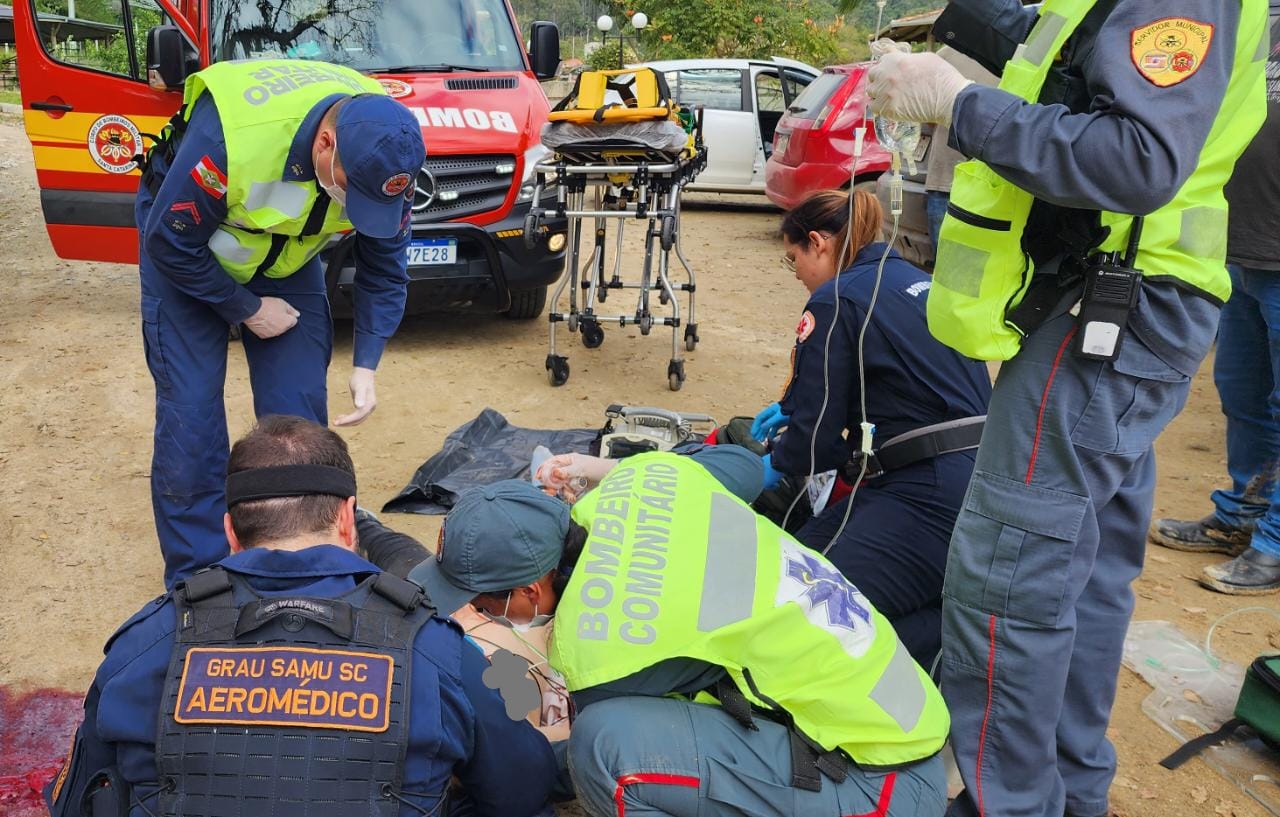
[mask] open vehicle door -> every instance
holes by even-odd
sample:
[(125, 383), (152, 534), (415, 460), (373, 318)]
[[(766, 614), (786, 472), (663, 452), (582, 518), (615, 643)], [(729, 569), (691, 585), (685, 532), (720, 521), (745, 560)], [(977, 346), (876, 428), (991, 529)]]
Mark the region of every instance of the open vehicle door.
[(134, 157), (144, 151), (144, 134), (157, 134), (181, 104), (181, 92), (155, 90), (147, 84), (146, 45), (149, 28), (171, 21), (180, 25), (190, 43), (198, 42), (194, 30), (169, 0), (62, 0), (61, 14), (37, 11), (36, 0), (16, 0), (12, 6), (25, 129), (32, 144), (43, 213), (54, 250), (61, 258), (133, 263), (138, 258), (133, 209), (139, 175)]
[(744, 72), (736, 68), (690, 68), (667, 73), (668, 86), (678, 102), (689, 107), (703, 105), (703, 129), (705, 142), (710, 146), (707, 168), (700, 174), (695, 186), (714, 187), (720, 186), (745, 187), (751, 184), (756, 156), (754, 141), (743, 134), (753, 134), (759, 129), (752, 106), (752, 92), (744, 86)]

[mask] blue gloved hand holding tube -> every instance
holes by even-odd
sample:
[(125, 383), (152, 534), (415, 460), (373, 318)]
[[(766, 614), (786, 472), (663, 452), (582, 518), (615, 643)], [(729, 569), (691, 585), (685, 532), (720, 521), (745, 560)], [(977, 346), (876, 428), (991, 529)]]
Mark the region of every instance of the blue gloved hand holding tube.
[(779, 430), (789, 422), (789, 416), (783, 413), (779, 403), (775, 401), (757, 414), (754, 419), (751, 428), (751, 435), (757, 442), (763, 442), (775, 436)]

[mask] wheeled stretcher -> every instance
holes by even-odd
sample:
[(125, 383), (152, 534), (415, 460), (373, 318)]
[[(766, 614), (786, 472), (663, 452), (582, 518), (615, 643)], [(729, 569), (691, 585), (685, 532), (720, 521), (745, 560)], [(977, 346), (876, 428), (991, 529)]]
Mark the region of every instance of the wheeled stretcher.
[[(682, 189), (705, 168), (707, 155), (702, 139), (700, 113), (685, 128), (675, 116), (641, 122), (601, 118), (598, 110), (575, 120), (550, 121), (543, 131), (543, 142), (554, 154), (535, 166), (534, 204), (524, 223), (526, 240), (537, 240), (544, 218), (552, 215), (569, 220), (567, 271), (553, 293), (549, 317), (549, 348), (545, 364), (552, 386), (564, 385), (570, 374), (567, 356), (557, 353), (557, 325), (564, 322), (571, 333), (579, 331), (584, 347), (595, 348), (603, 344), (605, 324), (635, 325), (645, 337), (656, 324), (672, 328), (672, 355), (666, 371), (670, 390), (679, 390), (686, 378), (682, 350), (693, 351), (699, 339), (695, 310), (696, 277), (680, 245), (680, 203)], [(644, 260), (638, 281), (624, 281), (622, 270), (624, 229), (632, 221), (644, 225)], [(600, 308), (611, 296), (622, 297), (625, 290), (637, 290), (634, 309), (614, 315), (601, 315)], [(684, 272), (684, 280), (673, 280), (670, 259), (673, 250)], [(543, 191), (555, 187), (555, 207), (541, 207)], [(584, 253), (584, 223), (589, 221), (592, 233)], [(678, 295), (687, 294), (687, 311), (682, 314)], [(664, 314), (656, 314), (651, 300), (655, 294)], [(567, 311), (561, 311), (561, 299), (568, 290)], [(607, 233), (616, 225), (611, 243)]]

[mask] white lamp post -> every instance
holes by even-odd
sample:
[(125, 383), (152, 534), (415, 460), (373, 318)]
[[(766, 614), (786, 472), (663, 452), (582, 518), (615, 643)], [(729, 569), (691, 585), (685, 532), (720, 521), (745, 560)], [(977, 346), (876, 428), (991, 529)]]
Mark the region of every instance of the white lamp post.
[[(614, 28), (614, 21), (612, 17), (606, 14), (600, 16), (596, 22), (596, 28), (602, 32), (602, 41), (607, 42), (608, 33)], [(631, 18), (631, 23), (637, 34), (648, 25), (648, 16), (642, 12), (635, 12)], [(619, 47), (619, 69), (624, 68), (625, 37), (621, 28), (618, 33)]]

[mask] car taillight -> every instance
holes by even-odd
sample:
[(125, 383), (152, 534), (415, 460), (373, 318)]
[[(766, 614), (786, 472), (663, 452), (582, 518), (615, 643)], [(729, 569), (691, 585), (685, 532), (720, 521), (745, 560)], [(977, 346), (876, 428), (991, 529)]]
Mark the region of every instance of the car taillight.
[(828, 117), (834, 109), (831, 101), (829, 100), (823, 107), (816, 118), (815, 118), (813, 127), (816, 129), (821, 129), (824, 125)]
[(787, 149), (789, 145), (790, 137), (790, 133), (775, 132), (774, 143), (774, 154), (780, 156), (785, 155)]

